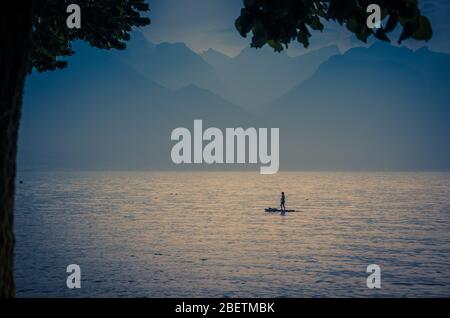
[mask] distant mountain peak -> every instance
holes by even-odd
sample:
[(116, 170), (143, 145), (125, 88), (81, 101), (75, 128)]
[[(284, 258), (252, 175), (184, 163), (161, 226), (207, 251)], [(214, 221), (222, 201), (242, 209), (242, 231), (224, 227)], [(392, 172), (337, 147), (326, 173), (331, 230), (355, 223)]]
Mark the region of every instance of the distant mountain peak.
[(212, 48), (210, 48), (199, 54), (203, 57), (208, 56), (216, 56), (225, 59), (230, 59), (231, 57), (219, 51)]
[(179, 88), (174, 91), (179, 91), (196, 90), (206, 91), (210, 92), (208, 90), (200, 87), (196, 85), (191, 83), (191, 84), (186, 85)]
[(289, 57), (286, 51), (284, 50), (280, 52), (276, 52), (272, 48), (268, 46), (263, 46), (265, 47), (259, 48), (247, 47), (242, 50), (235, 58), (251, 56), (252, 57), (259, 57), (264, 58), (268, 56), (273, 57), (271, 58), (284, 57)]
[(218, 51), (211, 48), (208, 49), (200, 54), (201, 58), (205, 61), (210, 65), (214, 67), (221, 67), (233, 59), (223, 53)]
[(156, 48), (162, 50), (185, 50), (193, 52), (185, 43), (181, 42), (162, 42), (158, 44), (157, 44)]
[(416, 50), (415, 52), (418, 53), (434, 53), (433, 51), (429, 50), (428, 46), (422, 46), (422, 47)]

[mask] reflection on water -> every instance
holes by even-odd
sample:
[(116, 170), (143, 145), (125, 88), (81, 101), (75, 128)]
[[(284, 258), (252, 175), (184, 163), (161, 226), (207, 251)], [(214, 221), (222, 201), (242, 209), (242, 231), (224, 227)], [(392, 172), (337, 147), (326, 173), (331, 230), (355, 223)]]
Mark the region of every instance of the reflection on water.
[[(450, 173), (279, 173), (275, 175), (261, 175), (255, 172), (160, 172), (68, 172), (36, 173), (26, 172), (18, 177), (25, 182), (17, 185), (15, 224), (17, 244), (16, 255), (17, 296), (77, 296), (222, 297), (267, 297), (354, 296), (359, 297), (450, 296)], [(66, 266), (73, 263), (80, 264), (82, 273), (82, 289), (69, 291), (66, 286)], [(366, 288), (366, 266), (373, 263), (380, 265), (382, 270), (382, 289), (372, 290)], [(263, 207), (277, 206), (281, 190), (287, 193), (287, 207), (301, 211), (283, 216), (265, 213)]]

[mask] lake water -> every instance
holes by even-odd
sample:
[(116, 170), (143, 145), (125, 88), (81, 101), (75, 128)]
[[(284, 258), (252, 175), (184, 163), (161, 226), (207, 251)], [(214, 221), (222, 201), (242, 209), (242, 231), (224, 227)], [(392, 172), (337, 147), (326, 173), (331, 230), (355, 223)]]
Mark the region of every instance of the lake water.
[[(17, 185), (15, 224), (17, 245), (15, 262), (17, 296), (38, 297), (120, 296), (135, 297), (379, 297), (419, 297), (450, 296), (450, 173), (366, 173), (284, 172), (273, 175), (261, 175), (255, 172), (20, 172), (18, 178), (24, 182)], [(81, 268), (81, 289), (67, 289), (66, 284), (66, 266), (77, 263)], [(381, 268), (381, 289), (368, 289), (366, 285), (366, 266), (377, 263)], [(264, 207), (277, 206), (281, 190), (287, 194), (287, 208), (300, 210), (283, 216), (263, 212)]]

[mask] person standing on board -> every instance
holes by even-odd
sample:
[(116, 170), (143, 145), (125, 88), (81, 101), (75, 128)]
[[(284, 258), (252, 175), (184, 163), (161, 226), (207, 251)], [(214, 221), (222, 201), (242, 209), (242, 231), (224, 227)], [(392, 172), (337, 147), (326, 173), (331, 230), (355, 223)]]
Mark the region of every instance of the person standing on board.
[(285, 205), (285, 195), (283, 191), (281, 194), (280, 204), (280, 208), (282, 211), (286, 210)]

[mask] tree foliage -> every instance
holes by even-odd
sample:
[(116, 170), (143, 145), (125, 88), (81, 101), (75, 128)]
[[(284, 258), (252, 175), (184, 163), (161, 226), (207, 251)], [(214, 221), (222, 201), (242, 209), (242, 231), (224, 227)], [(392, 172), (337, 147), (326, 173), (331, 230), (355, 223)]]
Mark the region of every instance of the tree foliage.
[[(40, 72), (59, 69), (67, 66), (67, 62), (59, 58), (75, 54), (70, 43), (77, 40), (82, 40), (97, 48), (108, 49), (124, 49), (126, 46), (125, 42), (129, 40), (132, 27), (144, 26), (150, 23), (150, 19), (141, 14), (149, 9), (148, 4), (143, 0), (34, 0), (33, 15), (32, 48), (29, 55), (28, 73), (34, 68)], [(67, 16), (66, 9), (69, 4), (78, 4), (81, 8), (82, 27), (78, 29), (69, 29), (66, 25)]]
[[(252, 32), (251, 46), (259, 48), (267, 44), (277, 51), (282, 51), (292, 40), (302, 43), (305, 48), (309, 46), (309, 40), (312, 30), (323, 31), (325, 21), (335, 21), (356, 35), (358, 39), (364, 42), (372, 35), (376, 38), (383, 41), (390, 41), (388, 34), (400, 25), (402, 29), (398, 42), (411, 38), (418, 40), (429, 40), (432, 35), (431, 25), (427, 18), (421, 14), (416, 0), (244, 0), (244, 6), (239, 17), (235, 20), (235, 25), (241, 36), (246, 37), (248, 33)], [(380, 5), (384, 26), (378, 29), (369, 29), (366, 22), (369, 15), (366, 11), (369, 4), (376, 4)]]
[[(13, 217), (17, 144), (21, 110), (23, 89), (26, 75), (34, 69), (40, 72), (67, 67), (67, 62), (60, 58), (74, 54), (71, 43), (77, 40), (85, 41), (96, 47), (106, 49), (125, 49), (125, 43), (130, 37), (130, 32), (134, 26), (143, 26), (149, 24), (150, 20), (141, 14), (148, 10), (148, 5), (142, 0), (16, 0), (3, 2), (0, 11), (0, 36), (3, 42), (0, 52), (0, 239), (0, 297), (15, 297), (15, 288), (13, 266), (15, 240), (13, 233)], [(81, 29), (68, 29), (66, 22), (68, 15), (67, 11), (68, 4), (78, 4), (81, 8)]]

